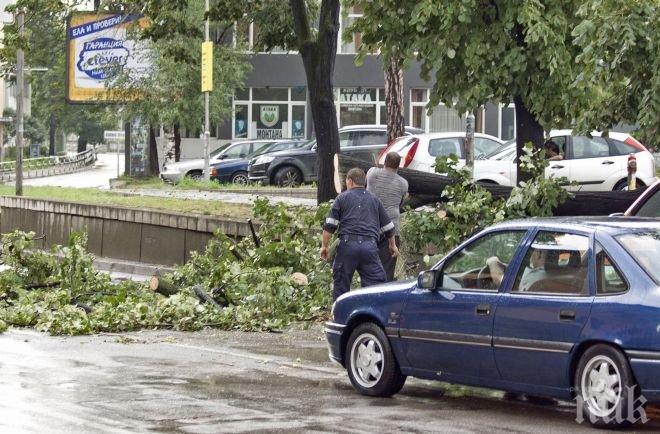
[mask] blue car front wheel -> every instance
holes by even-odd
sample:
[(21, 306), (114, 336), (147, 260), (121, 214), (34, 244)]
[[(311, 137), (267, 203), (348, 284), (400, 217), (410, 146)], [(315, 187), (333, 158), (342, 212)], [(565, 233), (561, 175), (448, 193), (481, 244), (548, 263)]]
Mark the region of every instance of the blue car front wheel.
[(368, 321), (356, 327), (351, 334), (346, 347), (346, 367), (351, 382), (355, 389), (362, 394), (372, 396), (390, 396), (399, 392), (405, 383), (406, 377), (401, 372), (386, 335), (379, 326)]

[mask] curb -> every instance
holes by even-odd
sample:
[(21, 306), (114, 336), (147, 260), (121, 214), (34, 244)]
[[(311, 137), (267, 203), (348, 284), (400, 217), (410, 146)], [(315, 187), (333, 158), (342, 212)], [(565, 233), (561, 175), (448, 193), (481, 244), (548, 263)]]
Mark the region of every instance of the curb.
[(174, 271), (174, 269), (170, 267), (162, 265), (145, 263), (134, 262), (111, 258), (101, 257), (97, 257), (94, 261), (94, 266), (97, 270), (112, 273), (118, 273), (139, 276), (146, 276), (151, 277), (158, 270), (163, 273), (168, 273)]

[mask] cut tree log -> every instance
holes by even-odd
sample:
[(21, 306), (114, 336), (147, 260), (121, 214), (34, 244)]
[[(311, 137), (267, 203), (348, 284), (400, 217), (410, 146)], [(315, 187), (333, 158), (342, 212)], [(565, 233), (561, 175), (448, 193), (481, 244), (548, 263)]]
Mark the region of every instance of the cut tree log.
[(170, 281), (161, 276), (158, 269), (155, 274), (151, 278), (149, 284), (149, 288), (153, 291), (161, 294), (168, 297), (172, 295), (177, 294), (180, 290), (180, 288)]
[[(585, 216), (608, 215), (613, 213), (624, 212), (642, 193), (644, 188), (631, 191), (575, 192), (575, 196), (557, 207), (554, 211), (554, 216)], [(454, 184), (455, 180), (449, 177), (437, 174), (402, 168), (397, 172), (409, 183), (409, 197), (406, 204), (414, 208), (424, 205), (446, 201), (441, 195), (445, 187)], [(358, 167), (366, 171), (377, 164), (336, 153), (335, 158), (335, 187), (339, 194), (345, 187), (345, 175), (352, 167)], [(497, 198), (505, 198), (509, 196), (512, 188), (488, 183), (478, 183)]]

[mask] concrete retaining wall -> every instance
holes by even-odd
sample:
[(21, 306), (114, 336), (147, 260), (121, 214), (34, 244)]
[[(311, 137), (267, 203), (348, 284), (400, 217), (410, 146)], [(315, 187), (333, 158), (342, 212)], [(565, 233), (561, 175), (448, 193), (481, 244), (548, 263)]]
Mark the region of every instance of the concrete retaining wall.
[(170, 265), (181, 264), (189, 260), (191, 251), (202, 251), (216, 230), (233, 237), (242, 237), (250, 234), (248, 224), (244, 221), (200, 215), (183, 214), (109, 206), (101, 206), (15, 197), (0, 197), (0, 233), (6, 233), (14, 230), (33, 231), (38, 235), (45, 235), (37, 247), (47, 248), (55, 244), (66, 244), (71, 231), (86, 230), (89, 238), (88, 250), (98, 256), (157, 264)]

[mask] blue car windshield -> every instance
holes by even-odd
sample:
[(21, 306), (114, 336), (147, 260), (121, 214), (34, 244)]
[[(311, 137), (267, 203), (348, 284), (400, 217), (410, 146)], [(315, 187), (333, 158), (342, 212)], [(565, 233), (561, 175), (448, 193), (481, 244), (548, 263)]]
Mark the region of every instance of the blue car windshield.
[(660, 284), (660, 230), (648, 230), (648, 231), (625, 234), (620, 235), (616, 237), (626, 250), (649, 275), (653, 278), (656, 283)]

